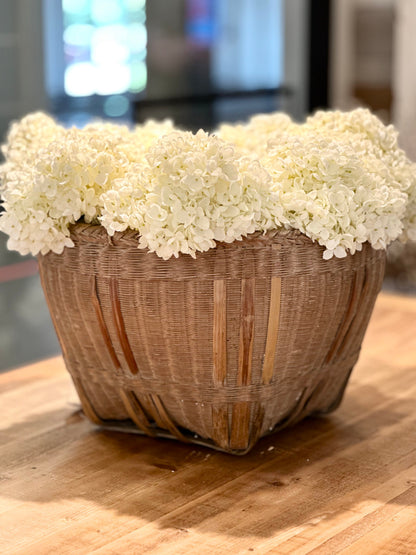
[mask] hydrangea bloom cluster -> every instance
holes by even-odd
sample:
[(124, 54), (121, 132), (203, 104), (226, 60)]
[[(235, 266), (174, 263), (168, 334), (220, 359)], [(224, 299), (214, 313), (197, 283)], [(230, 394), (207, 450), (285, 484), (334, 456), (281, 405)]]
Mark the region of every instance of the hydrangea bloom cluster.
[(350, 112), (342, 112), (338, 111), (328, 112), (320, 111), (308, 118), (304, 127), (306, 133), (313, 133), (333, 138), (340, 142), (349, 144), (357, 153), (360, 157), (363, 167), (370, 174), (377, 174), (384, 178), (384, 185), (395, 189), (399, 189), (407, 195), (405, 213), (402, 219), (403, 232), (400, 238), (404, 241), (408, 239), (416, 240), (416, 164), (410, 162), (405, 153), (398, 145), (398, 133), (392, 125), (384, 126), (382, 122), (367, 109), (357, 109)]
[(260, 229), (265, 230), (280, 227), (284, 220), (283, 211), (278, 200), (278, 193), (271, 191), (269, 186), (270, 176), (258, 162), (236, 156), (234, 148), (217, 137), (209, 135), (201, 130), (195, 135), (185, 131), (177, 131), (159, 139), (148, 151), (147, 164), (141, 171), (117, 181), (114, 188), (103, 195), (104, 207), (102, 221), (110, 235), (127, 227), (140, 230), (140, 246), (155, 252), (164, 259), (184, 253), (194, 256), (197, 251), (205, 251), (215, 246), (215, 241), (231, 242)]
[(297, 136), (288, 136), (284, 142), (277, 140), (269, 149), (268, 155), (261, 160), (273, 178), (273, 190), (279, 191), (281, 203), (290, 225), (326, 247), (324, 258), (329, 259), (334, 255), (338, 257), (345, 257), (348, 251), (353, 254), (357, 250), (361, 250), (362, 243), (369, 241), (374, 248), (383, 248), (400, 235), (407, 198), (398, 185), (387, 182), (383, 175), (364, 166), (362, 159), (351, 145), (341, 144), (335, 140), (307, 134)]
[(138, 247), (148, 249), (165, 259), (184, 253), (195, 256), (197, 252), (213, 248), (218, 241), (232, 242), (253, 233), (282, 227), (296, 229), (325, 247), (324, 258), (343, 257), (358, 250), (366, 240), (375, 248), (384, 248), (397, 237), (416, 239), (416, 168), (398, 146), (396, 132), (392, 126), (385, 126), (367, 110), (360, 109), (350, 112), (318, 112), (299, 125), (283, 114), (258, 115), (243, 125), (222, 125), (215, 135), (200, 131), (196, 134), (175, 129), (171, 122), (148, 122), (133, 129), (107, 123), (94, 123), (82, 129), (64, 129), (43, 113), (32, 114), (12, 126), (3, 153), (7, 161), (0, 167), (1, 191), (6, 211), (0, 219), (0, 229), (10, 236), (8, 247), (23, 253), (60, 253), (66, 247), (71, 247), (70, 226), (78, 221), (101, 224), (110, 235), (129, 228), (140, 232)]
[(259, 114), (254, 116), (245, 124), (238, 124), (234, 125), (225, 123), (220, 126), (216, 134), (224, 140), (233, 144), (242, 152), (246, 155), (257, 159), (267, 152), (268, 142), (271, 138), (276, 139), (288, 132), (295, 131), (298, 127), (287, 114), (278, 112), (270, 114)]
[(157, 123), (151, 121), (130, 131), (127, 127), (106, 123), (93, 123), (81, 130), (75, 129), (66, 130), (44, 114), (36, 113), (13, 125), (9, 134), (8, 143), (3, 150), (6, 159), (2, 175), (2, 196), (7, 212), (0, 218), (0, 229), (9, 234), (8, 248), (16, 250), (23, 254), (45, 254), (51, 250), (60, 254), (64, 247), (72, 247), (69, 226), (82, 218), (88, 223), (99, 223), (102, 206), (101, 195), (130, 169), (143, 163), (147, 145), (156, 137), (172, 128), (171, 122)]

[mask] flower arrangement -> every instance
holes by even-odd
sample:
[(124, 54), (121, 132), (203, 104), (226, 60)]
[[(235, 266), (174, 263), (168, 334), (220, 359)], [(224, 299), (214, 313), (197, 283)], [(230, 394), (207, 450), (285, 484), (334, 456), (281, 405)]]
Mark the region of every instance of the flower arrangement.
[[(365, 109), (351, 112), (318, 112), (299, 125), (282, 113), (255, 116), (245, 125), (222, 125), (215, 133), (179, 131), (169, 122), (150, 122), (131, 128), (104, 123), (91, 124), (82, 129), (65, 129), (44, 113), (34, 113), (13, 124), (3, 150), (5, 162), (0, 168), (1, 190), (5, 210), (0, 219), (0, 229), (9, 235), (8, 248), (39, 256), (40, 277), (66, 363), (87, 416), (101, 426), (184, 440), (239, 454), (247, 452), (260, 437), (315, 413), (333, 411), (338, 405), (360, 349), (363, 336), (382, 281), (385, 259), (382, 249), (394, 239), (416, 238), (416, 169), (398, 145), (394, 127), (386, 127)], [(236, 242), (251, 235), (241, 246)]]
[(6, 161), (0, 168), (1, 192), (5, 210), (0, 219), (0, 230), (9, 235), (8, 248), (27, 254), (61, 253), (65, 247), (73, 247), (69, 227), (80, 220), (104, 226), (110, 236), (128, 228), (139, 231), (138, 247), (147, 249), (165, 259), (184, 253), (195, 257), (197, 252), (213, 248), (218, 241), (232, 242), (257, 231), (265, 232), (277, 228), (296, 229), (325, 247), (324, 258), (343, 257), (360, 249), (367, 240), (375, 249), (384, 248), (395, 239), (416, 239), (416, 167), (398, 146), (397, 133), (392, 126), (385, 126), (366, 109), (358, 109), (351, 112), (318, 112), (301, 124), (295, 123), (285, 114), (257, 115), (244, 125), (223, 124), (214, 135), (201, 130), (195, 134), (174, 128), (170, 121), (160, 122), (149, 121), (132, 129), (107, 123), (91, 124), (82, 129), (65, 129), (44, 113), (34, 113), (13, 124), (2, 150)]

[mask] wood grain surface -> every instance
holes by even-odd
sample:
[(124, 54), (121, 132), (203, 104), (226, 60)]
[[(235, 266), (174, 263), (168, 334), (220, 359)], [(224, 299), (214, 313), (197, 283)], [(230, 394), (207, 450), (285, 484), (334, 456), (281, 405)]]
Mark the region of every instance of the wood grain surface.
[(5, 554), (182, 554), (274, 553), (281, 554), (416, 554), (416, 299), (383, 294), (378, 299), (359, 362), (354, 371), (341, 408), (327, 417), (311, 418), (290, 429), (261, 440), (249, 455), (237, 457), (177, 442), (99, 430), (82, 416), (73, 386), (60, 358), (50, 359), (0, 376), (0, 553)]

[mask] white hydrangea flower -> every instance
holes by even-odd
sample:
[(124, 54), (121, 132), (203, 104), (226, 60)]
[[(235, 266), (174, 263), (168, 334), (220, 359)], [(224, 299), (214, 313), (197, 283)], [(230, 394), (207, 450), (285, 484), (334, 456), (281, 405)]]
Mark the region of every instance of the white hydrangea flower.
[(11, 126), (7, 137), (7, 141), (1, 148), (3, 154), (6, 162), (0, 165), (0, 191), (6, 189), (9, 185), (9, 180), (14, 187), (15, 181), (14, 172), (25, 167), (29, 167), (35, 163), (39, 151), (46, 146), (56, 138), (63, 135), (65, 129), (60, 126), (49, 116), (41, 112), (36, 112), (26, 116), (18, 122), (13, 122)]
[(140, 207), (143, 202), (146, 190), (141, 187), (137, 181), (137, 176), (142, 169), (141, 166), (134, 167), (122, 178), (114, 180), (112, 187), (102, 193), (100, 201), (102, 206), (100, 220), (101, 225), (105, 227), (109, 235), (113, 236), (115, 232), (119, 232), (124, 231), (128, 228), (135, 230), (139, 230), (143, 224), (143, 215)]
[(133, 134), (127, 127), (106, 123), (96, 123), (88, 125), (82, 130), (74, 129), (67, 130), (55, 124), (51, 118), (43, 114), (34, 114), (13, 125), (9, 137), (9, 141), (4, 150), (7, 161), (2, 195), (6, 212), (0, 219), (0, 229), (10, 235), (8, 247), (17, 250), (22, 254), (44, 254), (50, 250), (59, 254), (65, 246), (71, 246), (69, 226), (82, 218), (87, 222), (98, 222), (103, 207), (100, 196), (113, 186), (113, 182), (124, 176), (127, 171), (140, 161), (144, 164), (145, 144), (150, 144), (152, 138), (170, 128), (170, 123), (158, 124), (154, 122), (136, 129)]
[(361, 244), (368, 240), (376, 248), (383, 248), (400, 235), (403, 227), (402, 221), (406, 207), (407, 195), (401, 191), (399, 184), (390, 181), (376, 162), (372, 168), (370, 156), (364, 162), (360, 154), (348, 143), (344, 144), (326, 137), (319, 137), (312, 133), (304, 133), (298, 136), (287, 135), (284, 141), (279, 140), (269, 143), (269, 152), (261, 161), (274, 179), (272, 188), (280, 193), (280, 202), (291, 227), (295, 228), (326, 247), (324, 258), (342, 257), (361, 249)]
[(232, 146), (216, 137), (200, 131), (196, 134), (178, 131), (160, 138), (150, 149), (147, 156), (148, 166), (117, 183), (117, 192), (106, 193), (103, 197), (105, 210), (101, 222), (111, 234), (121, 225), (140, 231), (140, 247), (149, 249), (165, 259), (185, 253), (195, 256), (196, 251), (205, 251), (215, 246), (215, 241), (233, 242), (260, 228), (269, 229), (281, 225), (277, 215), (271, 213), (270, 207), (272, 202), (277, 205), (278, 195), (269, 190), (270, 176), (259, 163), (237, 157)]
[(294, 130), (298, 127), (287, 114), (280, 112), (276, 112), (271, 114), (259, 114), (252, 117), (247, 124), (221, 124), (216, 134), (223, 140), (234, 145), (240, 151), (245, 155), (256, 159), (265, 154), (267, 148), (267, 144), (270, 139), (278, 137), (286, 133), (290, 130)]
[(64, 128), (60, 126), (49, 116), (41, 112), (36, 112), (26, 116), (17, 122), (13, 122), (10, 128), (7, 138), (7, 143), (2, 146), (2, 152), (8, 163), (19, 165), (31, 163), (36, 159), (37, 153), (40, 149), (46, 146), (56, 138), (64, 133)]
[(405, 215), (403, 217), (403, 231), (400, 238), (405, 242), (408, 238), (416, 241), (416, 164), (411, 162), (398, 144), (398, 133), (393, 125), (386, 126), (374, 115), (367, 109), (359, 108), (350, 112), (332, 111), (319, 111), (307, 119), (305, 125), (300, 126), (305, 133), (313, 133), (329, 137), (352, 146), (357, 153), (361, 155), (364, 167), (371, 172), (377, 171), (384, 174), (386, 179), (395, 188), (399, 187), (401, 191), (407, 193), (408, 199)]
[(168, 119), (160, 121), (149, 119), (142, 124), (138, 124), (134, 127), (133, 131), (134, 135), (144, 147), (147, 150), (157, 139), (174, 131), (175, 129), (174, 125), (172, 120)]

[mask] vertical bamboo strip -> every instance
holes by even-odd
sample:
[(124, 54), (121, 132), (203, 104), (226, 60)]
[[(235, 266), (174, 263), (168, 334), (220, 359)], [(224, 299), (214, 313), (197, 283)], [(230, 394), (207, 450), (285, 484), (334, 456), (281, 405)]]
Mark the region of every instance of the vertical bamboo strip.
[(181, 441), (188, 442), (188, 440), (179, 430), (176, 426), (167, 412), (161, 399), (159, 395), (155, 394), (151, 394), (151, 399), (156, 412), (158, 414), (159, 418), (162, 423), (162, 428), (168, 430), (174, 436)]
[(262, 384), (268, 384), (271, 382), (273, 376), (274, 364), (277, 343), (280, 315), (281, 291), (281, 277), (272, 277), (271, 282), (271, 292), (268, 323), (267, 335), (264, 359), (262, 373)]
[[(213, 379), (214, 385), (224, 385), (226, 381), (227, 371), (227, 324), (226, 320), (227, 312), (226, 307), (227, 301), (226, 280), (214, 280), (213, 319)], [(213, 406), (211, 414), (212, 428), (212, 437), (215, 443), (225, 449), (228, 449), (229, 437), (228, 408), (226, 404), (219, 406)]]
[(126, 391), (120, 389), (120, 396), (129, 416), (139, 429), (147, 435), (152, 436), (156, 435), (154, 431), (151, 429), (149, 421), (134, 392)]
[(212, 406), (212, 438), (215, 443), (220, 447), (224, 449), (229, 449), (229, 431), (228, 412), (228, 408), (226, 404), (219, 406)]
[(120, 369), (121, 366), (116, 353), (107, 327), (104, 318), (98, 294), (97, 283), (97, 279), (95, 275), (92, 278), (92, 301), (97, 319), (100, 331), (109, 354), (115, 369)]
[(214, 295), (213, 318), (213, 379), (215, 385), (222, 385), (225, 383), (227, 370), (227, 341), (226, 318), (226, 280), (214, 280)]
[(254, 334), (255, 314), (254, 298), (255, 290), (255, 278), (242, 279), (241, 290), (241, 305), (240, 328), (239, 357), (237, 385), (242, 386), (250, 384), (251, 380), (252, 358)]
[(263, 404), (257, 403), (253, 403), (252, 410), (252, 421), (251, 426), (249, 443), (247, 447), (254, 445), (258, 440), (261, 435), (262, 428), (264, 420), (265, 413), (265, 409)]
[(229, 445), (231, 449), (239, 450), (243, 450), (247, 449), (250, 443), (250, 424), (251, 402), (236, 402), (233, 404), (232, 417), (232, 421)]
[(120, 302), (118, 290), (117, 281), (115, 278), (111, 278), (110, 283), (110, 294), (114, 321), (120, 343), (122, 349), (128, 366), (132, 374), (138, 374), (138, 368), (129, 342), (126, 331), (123, 317)]
[[(237, 382), (238, 386), (250, 385), (251, 380), (252, 360), (254, 335), (255, 309), (254, 299), (255, 295), (255, 278), (243, 279), (241, 285), (241, 303), (240, 326), (239, 358)], [(250, 439), (250, 423), (251, 403), (246, 401), (242, 402), (234, 402), (232, 412), (232, 421), (230, 439), (230, 447), (233, 449), (247, 449)]]

